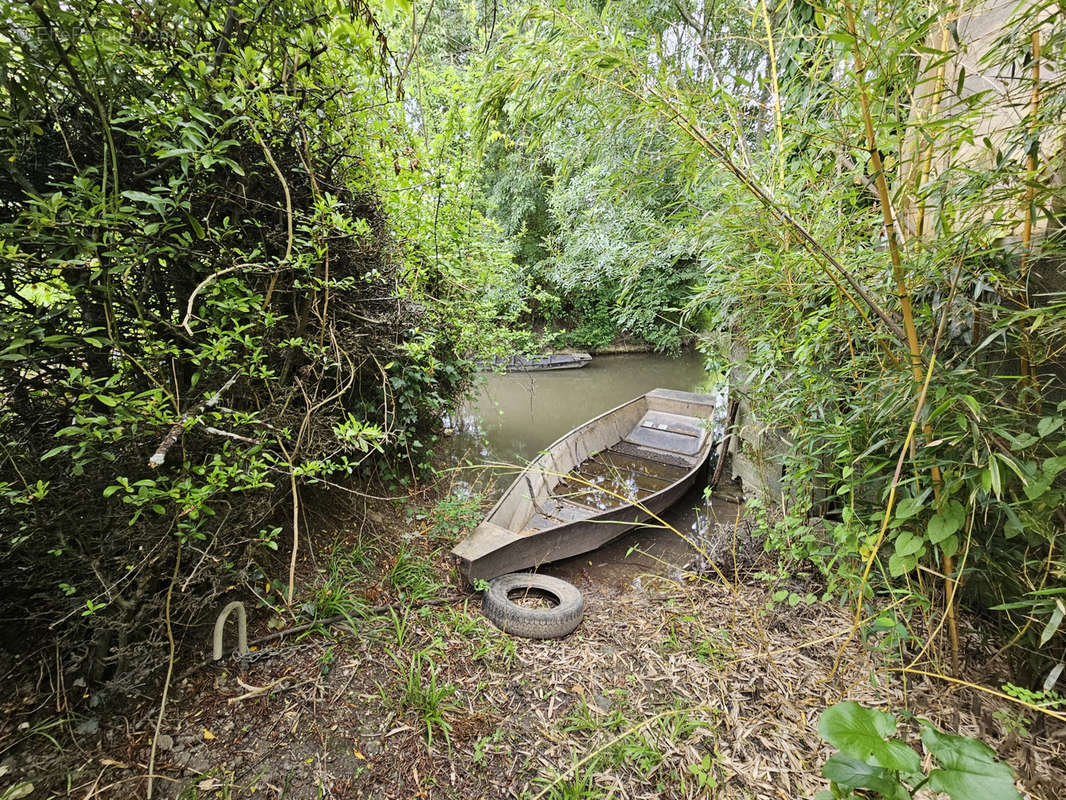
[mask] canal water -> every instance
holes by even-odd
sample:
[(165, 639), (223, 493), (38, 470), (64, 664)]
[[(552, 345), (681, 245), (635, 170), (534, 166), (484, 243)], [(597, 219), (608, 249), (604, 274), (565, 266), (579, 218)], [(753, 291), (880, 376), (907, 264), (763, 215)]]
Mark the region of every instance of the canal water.
[[(457, 482), (486, 493), (493, 503), (525, 464), (556, 439), (589, 419), (656, 388), (711, 392), (702, 354), (689, 352), (676, 357), (657, 354), (625, 354), (596, 357), (584, 368), (524, 373), (484, 374), (454, 423), (455, 433), (449, 444), (457, 468)], [(734, 523), (741, 507), (720, 499), (704, 498), (704, 484), (698, 484), (662, 517), (669, 527), (640, 528), (593, 552), (543, 567), (541, 571), (569, 580), (582, 588), (621, 591), (646, 585), (649, 581), (674, 580), (700, 556), (691, 543), (701, 541), (715, 523)], [(481, 469), (489, 464), (512, 466)]]

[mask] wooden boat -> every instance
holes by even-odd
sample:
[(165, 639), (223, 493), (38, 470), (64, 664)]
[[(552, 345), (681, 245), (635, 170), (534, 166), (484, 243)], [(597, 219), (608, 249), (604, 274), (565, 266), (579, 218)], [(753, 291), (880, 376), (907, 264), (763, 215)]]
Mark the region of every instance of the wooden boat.
[(670, 506), (690, 488), (707, 462), (713, 449), (712, 421), (717, 404), (714, 396), (658, 388), (595, 418), (564, 435), (540, 454), (504, 493), (482, 523), (451, 551), (465, 580), (487, 579), (594, 550)]
[(480, 368), (484, 370), (495, 370), (502, 366), (507, 372), (525, 372), (570, 369), (580, 368), (584, 367), (592, 360), (592, 356), (583, 352), (560, 352), (534, 356), (522, 356), (516, 355), (509, 358), (498, 357), (492, 361), (481, 363)]

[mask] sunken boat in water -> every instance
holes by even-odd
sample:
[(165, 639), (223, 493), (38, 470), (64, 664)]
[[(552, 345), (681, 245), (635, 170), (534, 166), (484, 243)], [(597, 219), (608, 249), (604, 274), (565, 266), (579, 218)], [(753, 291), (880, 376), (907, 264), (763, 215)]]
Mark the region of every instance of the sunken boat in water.
[(495, 371), (502, 367), (508, 372), (531, 372), (583, 368), (591, 362), (593, 356), (583, 352), (556, 352), (541, 355), (498, 357), (490, 361), (480, 364), (480, 369), (488, 371)]

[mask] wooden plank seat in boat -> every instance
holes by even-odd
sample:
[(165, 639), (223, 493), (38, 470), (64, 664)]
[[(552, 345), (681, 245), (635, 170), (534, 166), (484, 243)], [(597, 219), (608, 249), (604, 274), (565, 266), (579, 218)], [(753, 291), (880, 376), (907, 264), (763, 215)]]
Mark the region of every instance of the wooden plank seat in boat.
[(699, 463), (699, 459), (656, 449), (640, 445), (627, 441), (622, 441), (610, 448), (611, 452), (625, 456), (637, 457), (681, 468), (690, 468)]
[(624, 437), (623, 441), (632, 444), (677, 455), (692, 456), (699, 452), (702, 444), (702, 437), (697, 437), (690, 434), (679, 433), (641, 425), (634, 429)]
[(706, 432), (704, 428), (695, 420), (691, 417), (656, 411), (649, 411), (642, 419), (639, 427), (653, 429), (702, 439)]

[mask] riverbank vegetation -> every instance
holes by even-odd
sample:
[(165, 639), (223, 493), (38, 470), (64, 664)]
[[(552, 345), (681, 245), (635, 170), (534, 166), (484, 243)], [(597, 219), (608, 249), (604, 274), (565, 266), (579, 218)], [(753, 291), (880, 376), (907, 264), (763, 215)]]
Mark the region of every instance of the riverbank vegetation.
[[(774, 601), (822, 604), (854, 621), (840, 654), (862, 637), (894, 669), (957, 679), (998, 650), (988, 687), (1015, 697), (1033, 720), (1060, 706), (1065, 637), (1066, 423), (1063, 221), (1066, 217), (1066, 21), (1053, 3), (789, 2), (462, 3), (150, 0), (139, 4), (41, 1), (10, 6), (0, 25), (0, 329), (0, 560), (5, 674), (43, 676), (32, 692), (65, 720), (169, 682), (184, 633), (202, 627), (226, 598), (257, 602), (287, 624), (367, 612), (380, 593), (389, 604), (430, 600), (449, 580), (439, 552), (475, 516), (460, 496), (428, 549), (403, 540), (394, 521), (366, 516), (367, 494), (406, 508), (433, 483), (436, 443), (481, 360), (516, 351), (637, 341), (668, 354), (698, 335), (714, 380), (728, 380), (763, 426), (785, 442), (783, 510), (763, 527), (774, 582), (815, 574)], [(395, 654), (416, 679), (405, 694), (439, 744), (456, 700), (438, 678), (432, 630), (421, 650), (403, 649), (404, 616), (394, 609)], [(326, 531), (360, 511), (363, 527), (393, 533), (365, 551), (347, 540), (324, 574), (306, 560)], [(694, 792), (722, 778), (717, 760), (685, 768), (673, 728), (666, 762)], [(11, 743), (47, 723), (12, 715)], [(583, 777), (576, 770), (541, 784), (544, 797)]]
[[(951, 665), (960, 657), (954, 610), (961, 594), (989, 614), (1007, 638), (1026, 643), (1028, 666), (1045, 675), (1062, 659), (1061, 557), (1055, 543), (1063, 528), (1061, 473), (1066, 469), (1061, 362), (1063, 99), (1058, 68), (1064, 30), (1040, 3), (1008, 9), (980, 3), (942, 12), (904, 3), (878, 9), (797, 3), (773, 9), (742, 4), (661, 11), (611, 6), (598, 15), (578, 7), (534, 7), (500, 46), (502, 54), (480, 94), (481, 119), (489, 133), (521, 123), (544, 148), (585, 128), (582, 168), (596, 172), (594, 182), (567, 160), (566, 190), (585, 191), (584, 207), (660, 197), (658, 212), (627, 228), (645, 251), (672, 254), (674, 276), (686, 276), (693, 255), (699, 285), (685, 299), (684, 313), (721, 335), (714, 362), (743, 368), (742, 382), (762, 422), (780, 431), (789, 444), (785, 467), (793, 507), (803, 517), (821, 489), (821, 508), (835, 518), (826, 536), (798, 541), (787, 528), (771, 536), (768, 546), (815, 562), (826, 575), (831, 595), (855, 604), (857, 617), (891, 597), (895, 606), (878, 621), (923, 655), (943, 630)], [(624, 297), (639, 296), (660, 272), (642, 273), (649, 262), (628, 254)], [(586, 246), (595, 241), (578, 223), (575, 232)], [(990, 87), (990, 73), (1012, 78)], [(573, 108), (588, 108), (587, 123)]]

